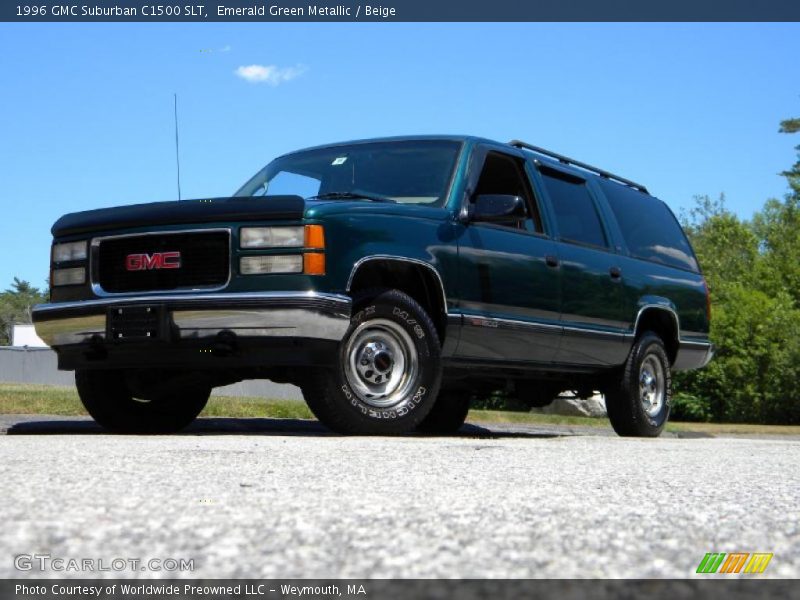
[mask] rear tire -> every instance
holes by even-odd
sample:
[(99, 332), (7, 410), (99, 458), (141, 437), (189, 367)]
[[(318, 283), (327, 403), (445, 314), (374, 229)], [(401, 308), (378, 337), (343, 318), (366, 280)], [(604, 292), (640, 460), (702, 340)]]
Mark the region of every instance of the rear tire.
[(351, 324), (340, 345), (336, 366), (331, 369), (318, 369), (300, 386), (308, 406), (321, 423), (339, 434), (390, 435), (412, 431), (426, 416), (433, 406), (441, 381), (440, 345), (436, 329), (424, 309), (408, 295), (396, 290), (374, 291), (355, 302), (358, 310), (351, 319)]
[(112, 370), (78, 370), (75, 375), (76, 384), (80, 398), (86, 410), (98, 424), (112, 432), (130, 434), (161, 434), (177, 432), (190, 424), (204, 409), (210, 394), (210, 389), (190, 389), (179, 398), (168, 398), (147, 401), (134, 399), (127, 384), (124, 371)]
[(418, 431), (425, 433), (440, 434), (448, 434), (457, 432), (463, 425), (469, 412), (470, 400), (469, 393), (465, 391), (453, 390), (441, 390), (430, 412), (417, 427)]
[(618, 435), (629, 437), (656, 437), (660, 435), (668, 420), (671, 405), (672, 387), (670, 364), (664, 345), (660, 337), (652, 332), (644, 332), (634, 343), (619, 379), (606, 390), (606, 408), (612, 426)]

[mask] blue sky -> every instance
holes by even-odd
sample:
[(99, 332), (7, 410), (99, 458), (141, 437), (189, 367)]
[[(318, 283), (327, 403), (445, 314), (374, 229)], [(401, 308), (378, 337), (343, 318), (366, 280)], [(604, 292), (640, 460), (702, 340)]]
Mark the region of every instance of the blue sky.
[(729, 207), (746, 219), (769, 197), (782, 197), (787, 186), (778, 173), (792, 164), (800, 137), (777, 134), (779, 120), (800, 115), (800, 89), (795, 62), (800, 53), (800, 24), (74, 24), (0, 25), (0, 200), (5, 211), (0, 226), (4, 251), (0, 264), (0, 289), (16, 275), (42, 287), (48, 272), (49, 227), (62, 213), (105, 206), (176, 198), (172, 93), (178, 92), (183, 198), (228, 195), (276, 154), (305, 146), (364, 137), (421, 133), (470, 133), (501, 140), (521, 138), (643, 182), (676, 211), (692, 205), (693, 195), (726, 193)]

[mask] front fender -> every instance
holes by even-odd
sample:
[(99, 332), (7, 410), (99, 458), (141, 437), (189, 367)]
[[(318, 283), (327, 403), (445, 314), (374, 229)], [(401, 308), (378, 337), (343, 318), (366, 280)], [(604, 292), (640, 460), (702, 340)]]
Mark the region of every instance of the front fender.
[(326, 236), (326, 258), (328, 281), (332, 292), (347, 293), (358, 269), (374, 260), (393, 260), (414, 263), (433, 272), (441, 285), (445, 298), (456, 297), (457, 255), (456, 230), (458, 226), (450, 217), (449, 211), (430, 209), (423, 210), (434, 212), (435, 218), (426, 218), (415, 215), (379, 214), (371, 211), (360, 214), (356, 212), (328, 216), (324, 221)]

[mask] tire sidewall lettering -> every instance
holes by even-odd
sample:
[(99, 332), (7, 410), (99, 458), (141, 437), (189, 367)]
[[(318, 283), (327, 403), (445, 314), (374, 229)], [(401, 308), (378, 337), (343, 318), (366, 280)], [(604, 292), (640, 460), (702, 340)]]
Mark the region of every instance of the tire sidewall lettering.
[[(338, 371), (339, 375), (339, 388), (349, 406), (364, 417), (376, 420), (383, 420), (409, 418), (416, 409), (428, 398), (431, 381), (426, 381), (429, 377), (422, 369), (417, 376), (418, 383), (413, 394), (411, 394), (399, 404), (391, 407), (381, 408), (369, 405), (362, 401), (349, 385), (343, 371), (344, 365), (347, 357), (341, 355)], [(354, 314), (351, 320), (351, 330), (361, 325), (366, 321), (373, 318), (382, 318), (389, 319), (398, 323), (404, 327), (414, 341), (421, 363), (431, 356), (431, 350), (428, 344), (426, 332), (420, 323), (407, 309), (395, 305), (389, 304), (382, 306), (373, 304), (369, 304)]]
[(410, 317), (409, 312), (397, 307), (393, 307), (392, 312), (392, 316), (396, 317), (410, 326), (414, 335), (419, 339), (424, 339), (425, 333), (423, 329), (416, 319)]
[(362, 415), (376, 419), (392, 419), (401, 418), (407, 416), (420, 405), (427, 395), (428, 388), (424, 385), (420, 386), (411, 397), (397, 406), (383, 409), (371, 406), (364, 403), (357, 397), (347, 384), (342, 384), (340, 389), (351, 406), (359, 411)]

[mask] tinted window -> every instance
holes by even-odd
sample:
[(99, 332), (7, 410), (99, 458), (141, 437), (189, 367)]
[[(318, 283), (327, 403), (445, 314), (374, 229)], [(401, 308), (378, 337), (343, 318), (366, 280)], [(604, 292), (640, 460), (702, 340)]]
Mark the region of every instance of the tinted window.
[(316, 178), (298, 174), (287, 171), (281, 171), (270, 181), (268, 187), (270, 195), (299, 195), (303, 197), (310, 197), (318, 194), (322, 180)]
[(543, 229), (538, 207), (533, 199), (527, 176), (524, 171), (524, 165), (520, 160), (500, 153), (490, 152), (486, 157), (476, 188), (474, 196), (495, 194), (520, 196), (526, 201), (526, 219), (524, 223), (520, 222), (518, 228), (523, 228), (536, 233), (542, 233)]
[(602, 225), (594, 203), (587, 188), (584, 180), (542, 166), (541, 171), (544, 183), (553, 205), (560, 236), (562, 240), (577, 243), (603, 247), (607, 245)]
[(370, 142), (313, 149), (290, 154), (274, 160), (236, 192), (235, 196), (261, 196), (292, 193), (305, 197), (328, 194), (361, 194), (379, 197), (393, 202), (437, 206), (443, 205), (447, 195), (452, 175), (461, 146), (460, 142), (444, 140), (410, 140), (404, 141)]
[(628, 187), (606, 180), (600, 180), (600, 184), (616, 218), (629, 251), (635, 257), (685, 269), (697, 271), (698, 266), (691, 247), (677, 221), (668, 207), (658, 199)]

